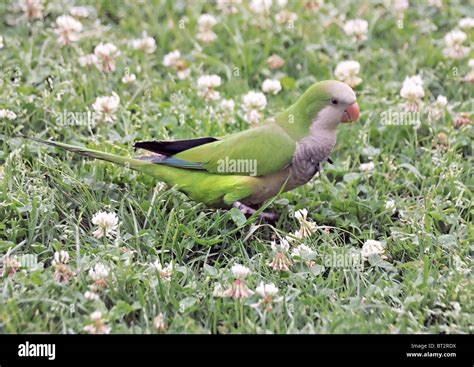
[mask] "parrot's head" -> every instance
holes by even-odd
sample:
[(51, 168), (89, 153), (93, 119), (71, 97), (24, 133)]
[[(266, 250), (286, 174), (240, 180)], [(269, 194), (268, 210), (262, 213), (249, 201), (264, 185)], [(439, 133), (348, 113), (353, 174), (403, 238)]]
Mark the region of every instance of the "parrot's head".
[(356, 95), (350, 86), (342, 82), (334, 80), (326, 80), (314, 84), (309, 88), (305, 92), (289, 109), (284, 112), (278, 120), (290, 133), (293, 132), (295, 136), (306, 136), (308, 129), (314, 132), (324, 130), (334, 132), (340, 123), (354, 122), (358, 120), (360, 113), (359, 107), (356, 101)]
[(318, 125), (319, 127), (336, 128), (339, 123), (354, 122), (358, 120), (360, 113), (359, 107), (356, 101), (356, 95), (350, 86), (342, 82), (334, 80), (328, 80), (316, 83), (305, 93), (303, 97), (309, 105), (307, 109), (314, 110), (312, 118), (312, 125)]
[(322, 89), (326, 95), (324, 98), (326, 102), (326, 106), (322, 109), (328, 112), (325, 113), (333, 116), (336, 121), (345, 123), (348, 122), (354, 122), (358, 120), (360, 114), (360, 110), (356, 100), (356, 95), (350, 86), (342, 82), (333, 80), (328, 80), (330, 81), (321, 82)]

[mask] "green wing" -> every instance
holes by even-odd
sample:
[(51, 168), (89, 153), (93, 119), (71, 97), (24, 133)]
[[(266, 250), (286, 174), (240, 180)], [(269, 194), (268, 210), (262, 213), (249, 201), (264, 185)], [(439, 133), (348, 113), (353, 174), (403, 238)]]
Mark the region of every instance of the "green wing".
[(283, 169), (291, 163), (296, 147), (296, 141), (289, 137), (283, 129), (275, 124), (271, 123), (263, 126), (238, 133), (217, 141), (199, 146), (176, 154), (172, 158), (179, 162), (189, 162), (190, 166), (194, 164), (196, 169), (201, 169), (213, 173), (226, 175), (263, 176), (277, 172)]

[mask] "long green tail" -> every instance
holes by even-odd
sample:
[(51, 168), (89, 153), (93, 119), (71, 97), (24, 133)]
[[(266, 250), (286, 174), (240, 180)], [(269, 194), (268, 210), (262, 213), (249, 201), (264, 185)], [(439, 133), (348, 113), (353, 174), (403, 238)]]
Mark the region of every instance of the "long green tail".
[[(124, 157), (112, 154), (58, 142), (23, 136), (21, 137), (59, 148), (88, 157), (94, 158), (118, 164), (144, 173), (152, 176), (166, 183), (171, 186), (175, 186), (196, 201), (202, 202), (211, 206), (219, 206), (223, 203), (228, 204), (250, 194), (252, 190), (250, 183), (257, 178), (253, 177), (222, 175), (215, 175), (206, 171), (188, 170), (180, 168), (166, 166), (139, 159)], [(225, 200), (224, 195), (231, 196), (231, 199)]]
[(61, 148), (71, 152), (85, 156), (107, 161), (125, 166), (142, 172), (148, 173), (146, 167), (150, 167), (152, 164), (146, 161), (132, 158), (124, 157), (112, 154), (94, 150), (82, 147), (79, 147), (63, 143), (52, 141), (35, 138), (26, 136), (21, 136), (24, 138), (48, 145)]

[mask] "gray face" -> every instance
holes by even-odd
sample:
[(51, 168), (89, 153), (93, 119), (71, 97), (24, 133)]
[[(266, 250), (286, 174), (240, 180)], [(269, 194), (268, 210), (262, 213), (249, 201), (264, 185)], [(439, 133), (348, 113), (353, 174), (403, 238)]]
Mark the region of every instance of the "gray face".
[(337, 101), (337, 104), (342, 105), (348, 106), (356, 102), (356, 96), (353, 90), (346, 84), (342, 82), (336, 81), (331, 81), (327, 88), (327, 91), (330, 97), (330, 104), (332, 100)]
[(356, 102), (356, 96), (353, 90), (347, 85), (344, 83), (335, 81), (330, 84), (328, 90), (330, 97), (328, 103), (328, 107), (330, 111), (334, 114), (336, 120), (340, 121), (344, 114), (346, 108), (350, 106)]
[(346, 108), (356, 102), (356, 96), (354, 92), (347, 84), (337, 81), (331, 81), (328, 85), (326, 90), (328, 94), (328, 101), (326, 106), (322, 109), (319, 112), (314, 118), (311, 130), (317, 132), (318, 129), (331, 130), (335, 129), (342, 119), (344, 117)]

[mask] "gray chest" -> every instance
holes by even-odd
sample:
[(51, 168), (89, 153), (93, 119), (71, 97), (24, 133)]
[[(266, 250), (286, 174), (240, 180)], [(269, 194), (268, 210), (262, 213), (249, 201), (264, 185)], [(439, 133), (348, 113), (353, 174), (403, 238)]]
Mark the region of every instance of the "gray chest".
[(298, 143), (296, 151), (292, 161), (291, 172), (291, 180), (294, 186), (298, 186), (307, 182), (320, 170), (320, 164), (325, 162), (328, 158), (335, 144), (335, 136), (323, 137), (316, 137), (310, 136), (303, 139)]

